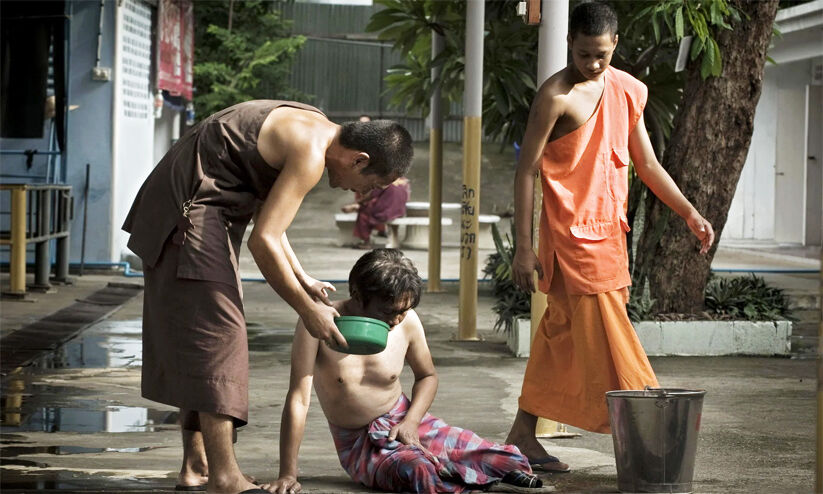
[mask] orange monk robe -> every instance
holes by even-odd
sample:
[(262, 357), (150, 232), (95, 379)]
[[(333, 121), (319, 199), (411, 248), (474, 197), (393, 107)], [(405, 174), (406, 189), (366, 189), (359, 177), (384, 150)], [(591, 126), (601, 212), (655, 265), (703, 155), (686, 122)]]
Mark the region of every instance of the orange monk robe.
[(620, 389), (642, 389), (645, 385), (658, 386), (657, 380), (627, 315), (625, 306), (630, 282), (625, 234), (630, 229), (625, 215), (628, 190), (628, 138), (641, 116), (647, 97), (646, 86), (625, 72), (609, 67), (604, 76), (604, 91), (597, 108), (589, 120), (576, 130), (548, 143), (544, 148), (542, 168), (543, 208), (541, 216), (538, 256), (545, 271), (539, 288), (547, 294), (548, 304), (533, 343), (519, 402), (520, 408), (529, 413), (595, 432), (609, 433), (605, 392)]

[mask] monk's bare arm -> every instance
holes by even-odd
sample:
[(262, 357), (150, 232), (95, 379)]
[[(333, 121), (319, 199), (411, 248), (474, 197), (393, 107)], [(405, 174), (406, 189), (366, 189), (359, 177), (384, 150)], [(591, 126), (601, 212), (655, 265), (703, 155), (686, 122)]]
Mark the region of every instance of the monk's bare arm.
[(645, 126), (642, 115), (629, 138), (629, 151), (638, 176), (660, 200), (686, 221), (690, 229), (701, 242), (701, 253), (706, 253), (714, 240), (714, 234), (711, 224), (705, 220), (681, 192), (671, 177), (660, 164), (655, 155)]
[(562, 111), (562, 99), (552, 91), (551, 79), (542, 85), (536, 96), (531, 108), (520, 153), (515, 179), (514, 201), (515, 207), (516, 251), (512, 268), (513, 281), (522, 290), (533, 292), (535, 288), (533, 278), (534, 270), (542, 279), (542, 269), (532, 247), (532, 220), (534, 204), (534, 186), (535, 178), (541, 167), (543, 150)]
[(290, 382), (281, 420), (280, 459), (279, 479), (273, 484), (278, 488), (282, 487), (281, 492), (285, 492), (297, 484), (299, 448), (304, 434), (306, 419), (310, 403), (314, 368), (319, 344), (318, 340), (309, 335), (302, 321), (298, 321), (292, 346)]
[(335, 309), (313, 301), (310, 295), (303, 289), (294, 272), (287, 252), (282, 243), (282, 237), (293, 220), (302, 201), (311, 188), (319, 182), (325, 166), (325, 143), (313, 141), (311, 137), (302, 137), (292, 146), (287, 154), (283, 168), (258, 213), (248, 243), (249, 248), (264, 277), (275, 290), (302, 318), (310, 334), (322, 340), (332, 339), (345, 347), (345, 340), (334, 325), (333, 318), (338, 315)]
[(281, 244), (288, 258), (293, 271), (300, 284), (309, 295), (316, 301), (321, 301), (327, 305), (331, 305), (332, 303), (328, 296), (327, 290), (336, 291), (336, 288), (330, 283), (317, 280), (310, 276), (306, 273), (289, 243), (286, 233), (284, 232), (281, 238)]
[(412, 390), (411, 404), (403, 421), (395, 426), (390, 432), (389, 439), (396, 439), (405, 444), (419, 444), (418, 428), (421, 420), (428, 411), (436, 395), (438, 384), (438, 378), (426, 340), (422, 323), (414, 310), (410, 310), (403, 323), (407, 327), (403, 329), (409, 334), (409, 344), (406, 355), (406, 360), (413, 372), (415, 380)]

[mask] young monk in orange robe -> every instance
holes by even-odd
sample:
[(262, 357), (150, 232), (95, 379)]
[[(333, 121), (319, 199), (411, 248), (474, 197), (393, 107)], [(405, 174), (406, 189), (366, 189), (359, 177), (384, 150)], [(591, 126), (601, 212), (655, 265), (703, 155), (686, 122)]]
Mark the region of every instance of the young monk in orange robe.
[[(547, 293), (548, 305), (534, 340), (524, 379), (517, 414), (506, 442), (517, 446), (529, 458), (535, 470), (568, 472), (568, 466), (546, 452), (534, 436), (537, 417), (544, 417), (595, 432), (610, 432), (604, 392), (621, 389), (639, 389), (659, 385), (626, 312), (630, 280), (625, 234), (629, 229), (625, 213), (628, 190), (628, 168), (630, 156), (638, 176), (658, 198), (680, 215), (701, 242), (701, 254), (706, 252), (715, 239), (712, 227), (686, 199), (656, 159), (641, 115), (647, 99), (647, 87), (632, 76), (609, 65), (617, 43), (617, 16), (607, 4), (583, 3), (572, 11), (568, 40), (573, 62), (547, 80), (538, 91), (529, 116), (515, 180), (515, 213), (517, 249), (513, 262), (513, 279), (520, 288), (534, 292), (533, 272), (538, 271), (540, 290)], [(544, 202), (540, 221), (539, 256), (532, 251), (532, 220), (534, 178), (539, 170)]]

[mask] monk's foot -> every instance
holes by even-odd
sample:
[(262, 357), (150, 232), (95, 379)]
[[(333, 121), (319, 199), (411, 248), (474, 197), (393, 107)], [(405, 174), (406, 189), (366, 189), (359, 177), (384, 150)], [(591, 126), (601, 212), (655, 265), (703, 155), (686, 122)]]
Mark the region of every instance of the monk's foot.
[(505, 443), (515, 445), (523, 455), (527, 456), (529, 459), (545, 457), (547, 454), (546, 450), (533, 434), (518, 434), (513, 431), (511, 431), (506, 439)]
[(188, 490), (185, 488), (191, 488), (205, 486), (208, 481), (208, 471), (204, 464), (203, 466), (193, 467), (183, 467), (177, 477), (176, 482), (176, 490)]
[(250, 481), (248, 476), (241, 474), (240, 475), (224, 476), (213, 475), (209, 480), (206, 492), (210, 494), (236, 494), (248, 490), (259, 489), (258, 486)]

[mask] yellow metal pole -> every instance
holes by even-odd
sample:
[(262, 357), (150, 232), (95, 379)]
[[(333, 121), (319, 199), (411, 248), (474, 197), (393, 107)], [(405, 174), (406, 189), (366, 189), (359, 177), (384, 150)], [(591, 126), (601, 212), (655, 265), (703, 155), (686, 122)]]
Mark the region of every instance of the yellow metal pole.
[(16, 295), (21, 295), (25, 294), (26, 288), (25, 284), (26, 270), (26, 190), (24, 185), (12, 188), (11, 195), (11, 247), (10, 270), (10, 293)]
[[(531, 294), (531, 341), (533, 342), (543, 316), (547, 307), (547, 303), (546, 294), (538, 290)], [(534, 205), (532, 226), (533, 230), (532, 238), (534, 251), (538, 253), (540, 216), (542, 208), (542, 194), (541, 175), (538, 174), (535, 181), (534, 192)], [(541, 417), (538, 417), (535, 432), (536, 437), (550, 437), (559, 431), (559, 426), (558, 422)], [(535, 285), (538, 281), (536, 272), (535, 274)], [(551, 269), (547, 265), (544, 269)]]
[(442, 130), (433, 125), (430, 131), (430, 162), (429, 185), (429, 240), (428, 263), (428, 280), (427, 291), (432, 292), (441, 292), (441, 264), (442, 230), (441, 222), (442, 214), (441, 208), (442, 200)]
[(477, 240), (479, 232), (479, 225), (478, 221), (480, 172), (481, 138), (481, 117), (464, 117), (463, 184), (461, 212), (461, 239), (460, 280), (459, 298), (460, 302), (458, 323), (460, 340), (477, 340), (476, 322), (477, 302), (477, 277), (478, 263)]
[[(566, 66), (567, 58), (566, 36), (569, 4), (568, 0), (543, 0), (541, 4), (541, 11), (538, 44), (538, 59), (537, 82), (538, 87), (553, 74), (557, 72)], [(547, 306), (546, 295), (538, 291), (531, 296), (531, 331), (533, 340)], [(542, 192), (541, 177), (539, 173), (535, 182), (534, 199), (535, 210), (533, 216), (533, 247), (537, 250), (538, 244), (540, 213), (542, 209)], [(565, 432), (565, 425), (539, 417), (536, 428), (536, 436), (541, 437), (551, 436), (559, 432)], [(545, 271), (552, 270), (554, 266), (542, 266)]]
[[(431, 78), (435, 88), (431, 97), (430, 104), (431, 110), (429, 184), (429, 240), (428, 263), (428, 281), (427, 290), (432, 293), (441, 291), (442, 223), (442, 144), (443, 138), (442, 127), (443, 119), (441, 91), (437, 82), (443, 66), (432, 66), (431, 73)], [(444, 37), (432, 29), (432, 61), (443, 51), (445, 43)]]
[(458, 321), (458, 339), (463, 340), (478, 340), (476, 327), (478, 262), (477, 242), (479, 231), (478, 223), (482, 124), (483, 66), (483, 45), (485, 4), (484, 0), (468, 0), (466, 9), (464, 118), (463, 135), (463, 184), (461, 206), (461, 231), (459, 308)]

